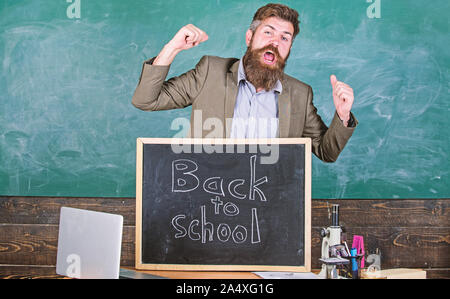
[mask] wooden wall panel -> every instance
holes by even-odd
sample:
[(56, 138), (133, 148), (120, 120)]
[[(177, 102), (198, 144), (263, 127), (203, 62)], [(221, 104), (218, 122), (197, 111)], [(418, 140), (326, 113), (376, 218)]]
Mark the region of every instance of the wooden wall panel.
[[(429, 278), (450, 278), (450, 246), (449, 199), (371, 200), (327, 200), (313, 199), (312, 204), (312, 267), (316, 269), (320, 268), (319, 260), (321, 244), (320, 229), (330, 224), (331, 205), (335, 203), (340, 204), (340, 220), (347, 232), (347, 242), (350, 247), (354, 233), (364, 237), (366, 251), (378, 248), (382, 251), (382, 268), (395, 268), (402, 267), (427, 269)], [(135, 238), (135, 198), (83, 198), (41, 197), (0, 197), (0, 278), (46, 278), (55, 277), (55, 270), (60, 207), (65, 206), (124, 215), (124, 224), (121, 261), (121, 266), (134, 266)]]
[(135, 198), (85, 198), (63, 197), (0, 197), (0, 223), (21, 224), (59, 224), (59, 213), (62, 206), (84, 209), (109, 213), (119, 214), (124, 216), (124, 225), (135, 225)]
[(329, 216), (332, 204), (339, 204), (340, 219), (343, 224), (355, 227), (450, 227), (449, 207), (450, 203), (450, 199), (414, 199), (380, 200), (355, 199), (347, 200), (325, 200), (313, 199), (312, 224), (318, 226), (324, 226), (329, 225)]

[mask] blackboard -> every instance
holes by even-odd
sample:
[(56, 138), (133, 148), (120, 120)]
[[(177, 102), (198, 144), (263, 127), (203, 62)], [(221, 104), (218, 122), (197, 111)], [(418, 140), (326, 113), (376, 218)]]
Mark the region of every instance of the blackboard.
[[(182, 118), (189, 120), (191, 108), (156, 112), (143, 112), (132, 106), (131, 99), (139, 78), (143, 61), (157, 55), (162, 48), (182, 26), (191, 23), (204, 30), (210, 39), (197, 47), (179, 54), (172, 64), (168, 77), (177, 76), (193, 68), (203, 55), (241, 58), (246, 50), (245, 33), (256, 10), (270, 1), (152, 0), (125, 1), (121, 0), (81, 1), (79, 18), (70, 14), (70, 6), (75, 2), (39, 0), (1, 0), (0, 9), (0, 194), (15, 196), (112, 197), (135, 197), (135, 140), (139, 137), (172, 137), (180, 131), (173, 124), (173, 119)], [(346, 1), (318, 0), (279, 1), (297, 9), (300, 15), (300, 32), (294, 42), (286, 68), (286, 73), (310, 85), (314, 92), (314, 102), (324, 122), (329, 125), (334, 114), (329, 76), (333, 73), (341, 80), (351, 85), (355, 92), (354, 114), (360, 123), (336, 163), (326, 164), (312, 156), (312, 197), (320, 199), (445, 198), (450, 197), (450, 129), (449, 105), (450, 59), (450, 40), (448, 16), (450, 0), (434, 0), (430, 6), (421, 1), (353, 0)], [(379, 19), (366, 11), (377, 2), (381, 3)]]
[(139, 138), (137, 142), (136, 223), (136, 268), (159, 270), (165, 269), (178, 270), (239, 270), (310, 271), (311, 225), (311, 139), (272, 139), (268, 141), (223, 139), (168, 139)]

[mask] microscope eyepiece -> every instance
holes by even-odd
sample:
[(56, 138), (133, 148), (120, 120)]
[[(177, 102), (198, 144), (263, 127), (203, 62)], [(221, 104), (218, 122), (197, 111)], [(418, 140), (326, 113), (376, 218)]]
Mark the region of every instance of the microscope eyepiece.
[(333, 204), (332, 207), (332, 226), (339, 226), (339, 205), (337, 204)]

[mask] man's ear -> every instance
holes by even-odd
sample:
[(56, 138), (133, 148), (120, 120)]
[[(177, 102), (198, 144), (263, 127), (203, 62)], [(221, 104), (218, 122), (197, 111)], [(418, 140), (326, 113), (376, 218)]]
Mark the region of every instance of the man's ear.
[(246, 33), (246, 43), (248, 48), (250, 46), (250, 42), (252, 38), (253, 34), (253, 33), (249, 28)]

